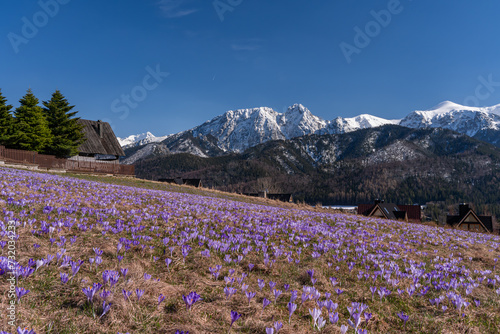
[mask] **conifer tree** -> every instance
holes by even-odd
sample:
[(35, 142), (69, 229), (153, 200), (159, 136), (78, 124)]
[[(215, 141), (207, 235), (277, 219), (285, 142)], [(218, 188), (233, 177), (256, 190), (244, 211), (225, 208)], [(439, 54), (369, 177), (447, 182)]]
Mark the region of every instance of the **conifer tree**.
[(13, 118), (11, 113), (12, 105), (7, 105), (7, 100), (3, 96), (0, 89), (0, 145), (3, 145), (9, 147), (9, 139), (12, 134), (12, 130)]
[(67, 157), (77, 155), (79, 146), (83, 143), (84, 139), (83, 126), (77, 122), (79, 118), (74, 117), (77, 113), (77, 111), (72, 111), (74, 106), (69, 105), (67, 100), (58, 89), (52, 95), (51, 100), (43, 102), (44, 107), (43, 110), (52, 134), (52, 142), (50, 147), (46, 152), (60, 157)]
[(15, 116), (12, 136), (10, 141), (12, 147), (17, 149), (34, 151), (38, 152), (42, 152), (51, 145), (51, 133), (46, 119), (42, 109), (38, 104), (39, 100), (34, 95), (30, 88), (24, 97), (20, 101), (20, 106), (15, 110), (14, 115)]

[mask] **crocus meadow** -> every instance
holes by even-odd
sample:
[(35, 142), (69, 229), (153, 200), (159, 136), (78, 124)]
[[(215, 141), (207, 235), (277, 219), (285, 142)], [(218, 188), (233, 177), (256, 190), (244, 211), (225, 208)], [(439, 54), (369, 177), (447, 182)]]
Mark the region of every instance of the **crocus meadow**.
[[(500, 271), (497, 264), (500, 257), (500, 237), (423, 225), (355, 216), (299, 206), (285, 207), (248, 203), (216, 197), (156, 190), (4, 168), (0, 168), (0, 312), (1, 333), (222, 333), (378, 333), (500, 333)], [(10, 323), (8, 306), (14, 303), (15, 321)]]

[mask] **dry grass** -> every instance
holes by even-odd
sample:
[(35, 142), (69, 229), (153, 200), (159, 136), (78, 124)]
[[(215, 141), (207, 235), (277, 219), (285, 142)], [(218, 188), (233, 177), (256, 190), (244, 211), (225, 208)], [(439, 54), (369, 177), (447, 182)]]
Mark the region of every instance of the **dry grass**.
[[(425, 296), (408, 297), (406, 291), (400, 296), (395, 290), (409, 288), (413, 280), (401, 278), (395, 288), (383, 279), (358, 280), (359, 270), (373, 274), (374, 266), (369, 260), (362, 264), (362, 256), (394, 253), (393, 261), (404, 272), (410, 260), (426, 264), (425, 273), (435, 270), (434, 264), (445, 264), (454, 259), (462, 259), (456, 266), (468, 269), (473, 279), (482, 276), (474, 271), (493, 270), (494, 259), (500, 257), (500, 238), (412, 224), (382, 221), (347, 215), (333, 215), (331, 210), (315, 209), (300, 212), (298, 206), (251, 198), (252, 203), (262, 205), (272, 203), (275, 207), (251, 206), (247, 203), (203, 202), (200, 208), (193, 206), (193, 197), (178, 199), (177, 194), (163, 197), (162, 193), (150, 193), (141, 189), (105, 188), (101, 194), (95, 186), (85, 188), (80, 181), (67, 188), (64, 180), (35, 188), (28, 184), (39, 177), (34, 174), (5, 174), (0, 174), (0, 191), (9, 190), (16, 199), (49, 194), (61, 199), (52, 206), (64, 206), (78, 198), (86, 198), (75, 213), (42, 213), (45, 202), (35, 202), (22, 207), (4, 203), (2, 220), (7, 222), (6, 212), (10, 211), (24, 224), (29, 219), (36, 219), (35, 223), (18, 228), (17, 261), (25, 266), (29, 259), (40, 259), (59, 250), (55, 243), (51, 245), (48, 234), (33, 234), (31, 230), (39, 230), (42, 221), (50, 222), (76, 220), (72, 228), (64, 227), (54, 233), (53, 237), (67, 236), (66, 254), (85, 261), (75, 278), (66, 284), (60, 283), (59, 272), (71, 273), (71, 268), (55, 266), (55, 258), (49, 266), (43, 266), (27, 279), (21, 279), (17, 285), (31, 290), (18, 305), (17, 324), (35, 329), (37, 333), (174, 333), (179, 330), (195, 333), (226, 333), (231, 322), (230, 311), (235, 310), (243, 316), (233, 325), (231, 333), (263, 333), (277, 320), (285, 325), (278, 333), (312, 333), (310, 309), (318, 306), (311, 299), (300, 305), (300, 297), (304, 285), (312, 285), (306, 270), (315, 269), (316, 286), (319, 291), (332, 293), (332, 300), (339, 304), (339, 324), (327, 324), (322, 333), (340, 333), (340, 326), (350, 318), (347, 308), (353, 302), (365, 303), (373, 317), (363, 328), (372, 333), (500, 333), (500, 297), (491, 286), (483, 284), (466, 297), (469, 302), (480, 299), (482, 307), (469, 306), (460, 314), (450, 306), (445, 313), (429, 303), (429, 299), (438, 297), (446, 292), (431, 289)], [(255, 244), (240, 263), (225, 264), (224, 255), (212, 250), (209, 259), (199, 254), (208, 247), (205, 241), (200, 247), (198, 238), (190, 241), (191, 250), (185, 261), (177, 244), (171, 241), (168, 246), (176, 246), (171, 257), (161, 238), (178, 236), (195, 221), (199, 222), (197, 230), (221, 232), (226, 226), (256, 232), (257, 222), (250, 229), (242, 217), (258, 215), (258, 222), (268, 218), (271, 232), (267, 234), (270, 258), (277, 260), (270, 266), (264, 264), (262, 253)], [(102, 280), (102, 271), (128, 268), (128, 275), (111, 288), (111, 311), (101, 318), (102, 300), (97, 295), (93, 305), (88, 303), (82, 289)], [(145, 202), (138, 203), (118, 198), (112, 205), (120, 214), (103, 217), (83, 215), (80, 210), (84, 207), (97, 209), (106, 207), (95, 202), (91, 197), (112, 195), (113, 190), (134, 198), (143, 198)], [(224, 276), (228, 276), (230, 268), (235, 270), (234, 277), (249, 274), (244, 282), (258, 295), (249, 303), (238, 284), (233, 284), (239, 291), (228, 300), (224, 294)], [(148, 248), (134, 246), (127, 250), (120, 264), (116, 258), (116, 248), (121, 237), (150, 236), (151, 240), (139, 239)], [(0, 276), (0, 324), (2, 329), (14, 332), (8, 325), (5, 311), (9, 301), (7, 280)], [(114, 227), (118, 218), (130, 228), (141, 224), (146, 227), (139, 231), (126, 230), (116, 235), (108, 231), (104, 236), (102, 222), (108, 220)], [(283, 289), (284, 283), (300, 293), (296, 302), (299, 306), (289, 325), (287, 305), (291, 294)], [(160, 219), (145, 219), (145, 213), (156, 214), (174, 200), (178, 203), (167, 223)], [(338, 249), (331, 248), (318, 259), (312, 258), (313, 246), (326, 241), (334, 242), (343, 241)], [(243, 196), (190, 188), (187, 192), (233, 200), (250, 200)], [(293, 252), (293, 259), (298, 259), (297, 248), (302, 247), (299, 263), (289, 262), (285, 256), (272, 257), (272, 244)], [(204, 298), (189, 311), (185, 307), (181, 297), (194, 290)], [(388, 287), (393, 293), (381, 301), (377, 293), (372, 300), (370, 286)], [(93, 248), (101, 248), (103, 262), (97, 269), (89, 264), (88, 257), (96, 257)], [(304, 226), (323, 225), (338, 233), (334, 238)], [(145, 290), (144, 296), (138, 302), (134, 292), (128, 301), (123, 298), (122, 288), (128, 291)], [(275, 304), (268, 284), (272, 280), (283, 293)], [(277, 221), (287, 220), (299, 222), (299, 227), (276, 228)], [(207, 268), (223, 264), (219, 280), (214, 280)], [(329, 280), (333, 276), (337, 278), (344, 293), (337, 296)], [(296, 243), (289, 239), (289, 233), (302, 234), (311, 240)], [(411, 316), (405, 328), (396, 313), (402, 311)], [(123, 185), (140, 187), (143, 183), (126, 179), (118, 182)], [(81, 231), (77, 226), (82, 218), (87, 226), (94, 225), (92, 230)], [(265, 279), (266, 287), (260, 292), (256, 279)], [(262, 312), (262, 298), (272, 300), (271, 304)], [(167, 257), (173, 260), (168, 271), (164, 261)], [(162, 293), (166, 298), (158, 307), (157, 298)], [(161, 190), (164, 184), (154, 184), (147, 187)], [(357, 262), (352, 272), (346, 264), (351, 261)], [(218, 215), (214, 214), (219, 205), (227, 205)], [(496, 271), (486, 276), (490, 278), (500, 274), (498, 265)], [(27, 177), (13, 186), (15, 178)], [(73, 245), (69, 240), (70, 236), (78, 236)], [(255, 268), (249, 272), (248, 263), (255, 263)], [(153, 279), (145, 280), (144, 273), (151, 274)], [(345, 260), (336, 260), (333, 256), (346, 256)], [(367, 243), (366, 251), (356, 248)], [(0, 194), (0, 199), (6, 200), (10, 196)], [(132, 221), (140, 216), (142, 220), (136, 224)], [(133, 209), (141, 213), (131, 214)]]

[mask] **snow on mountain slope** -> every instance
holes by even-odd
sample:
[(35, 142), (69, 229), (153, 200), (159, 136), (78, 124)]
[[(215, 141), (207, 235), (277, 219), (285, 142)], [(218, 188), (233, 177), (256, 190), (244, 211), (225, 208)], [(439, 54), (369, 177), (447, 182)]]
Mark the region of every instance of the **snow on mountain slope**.
[(118, 141), (121, 146), (125, 148), (130, 147), (144, 145), (155, 142), (160, 142), (166, 139), (169, 136), (164, 136), (158, 137), (154, 136), (151, 132), (146, 132), (146, 133), (134, 135), (131, 135), (125, 138), (121, 138), (117, 137)]
[(330, 123), (326, 132), (330, 134), (338, 134), (350, 132), (355, 131), (361, 129), (377, 127), (389, 124), (393, 124), (398, 125), (401, 120), (389, 120), (367, 114), (363, 114), (358, 116), (350, 118), (346, 118), (338, 117), (332, 121)]
[(261, 108), (233, 110), (225, 113), (192, 129), (193, 136), (197, 137), (201, 135), (206, 136), (210, 135), (217, 138), (219, 147), (225, 151), (241, 152), (247, 148), (254, 146), (269, 140), (285, 139), (276, 120), (280, 114), (270, 108), (262, 107)]
[(464, 106), (448, 101), (441, 103), (432, 109), (423, 111), (415, 111), (411, 113), (402, 120), (399, 125), (412, 128), (443, 128), (452, 130), (472, 137), (485, 130), (500, 130), (500, 105), (489, 107), (472, 107)]
[(333, 134), (349, 132), (368, 127), (375, 127), (387, 124), (395, 124), (399, 121), (386, 120), (368, 115), (363, 115), (349, 119), (338, 118), (333, 121), (328, 121), (314, 115), (305, 107), (300, 104), (295, 104), (283, 113), (279, 113), (270, 108), (265, 107), (250, 109), (244, 109), (229, 111), (191, 130), (194, 137), (211, 135), (218, 140), (218, 147), (227, 152), (242, 152), (248, 148), (272, 140), (284, 140), (311, 134)]
[(285, 113), (281, 114), (276, 118), (281, 131), (285, 138), (288, 139), (318, 132), (327, 126), (328, 122), (314, 115), (306, 108), (300, 104), (296, 104), (288, 108), (288, 109)]
[(156, 137), (149, 132), (143, 134), (132, 136), (119, 140), (122, 146), (127, 147), (139, 146), (151, 143), (162, 142), (167, 146), (171, 153), (191, 153), (201, 156), (212, 156), (222, 154), (226, 152), (242, 152), (249, 148), (271, 140), (286, 140), (310, 134), (339, 134), (391, 124), (399, 125), (411, 128), (443, 128), (455, 131), (500, 146), (500, 105), (480, 108), (463, 106), (446, 100), (430, 110), (414, 111), (401, 120), (389, 120), (367, 114), (349, 118), (338, 117), (331, 121), (325, 120), (312, 114), (307, 108), (300, 104), (296, 104), (288, 108), (287, 112), (281, 113), (267, 107), (231, 110), (189, 130), (172, 135), (161, 137)]

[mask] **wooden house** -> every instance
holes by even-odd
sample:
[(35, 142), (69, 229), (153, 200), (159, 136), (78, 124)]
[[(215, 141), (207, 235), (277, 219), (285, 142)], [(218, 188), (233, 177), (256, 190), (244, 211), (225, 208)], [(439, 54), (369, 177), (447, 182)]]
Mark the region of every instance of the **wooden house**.
[(492, 216), (480, 216), (475, 213), (468, 204), (459, 204), (459, 215), (447, 215), (447, 224), (452, 226), (458, 229), (463, 230), (477, 232), (486, 232), (490, 233), (493, 232), (494, 226), (494, 220)]
[(358, 214), (370, 217), (377, 217), (386, 219), (397, 220), (421, 222), (421, 207), (418, 205), (398, 205), (391, 203), (386, 203), (380, 200), (376, 200), (373, 204), (362, 204), (358, 205)]
[(85, 140), (82, 145), (78, 148), (79, 156), (71, 157), (70, 160), (109, 162), (118, 164), (120, 156), (126, 156), (118, 141), (109, 123), (98, 120), (98, 121), (79, 119), (78, 123), (82, 125), (85, 136)]

